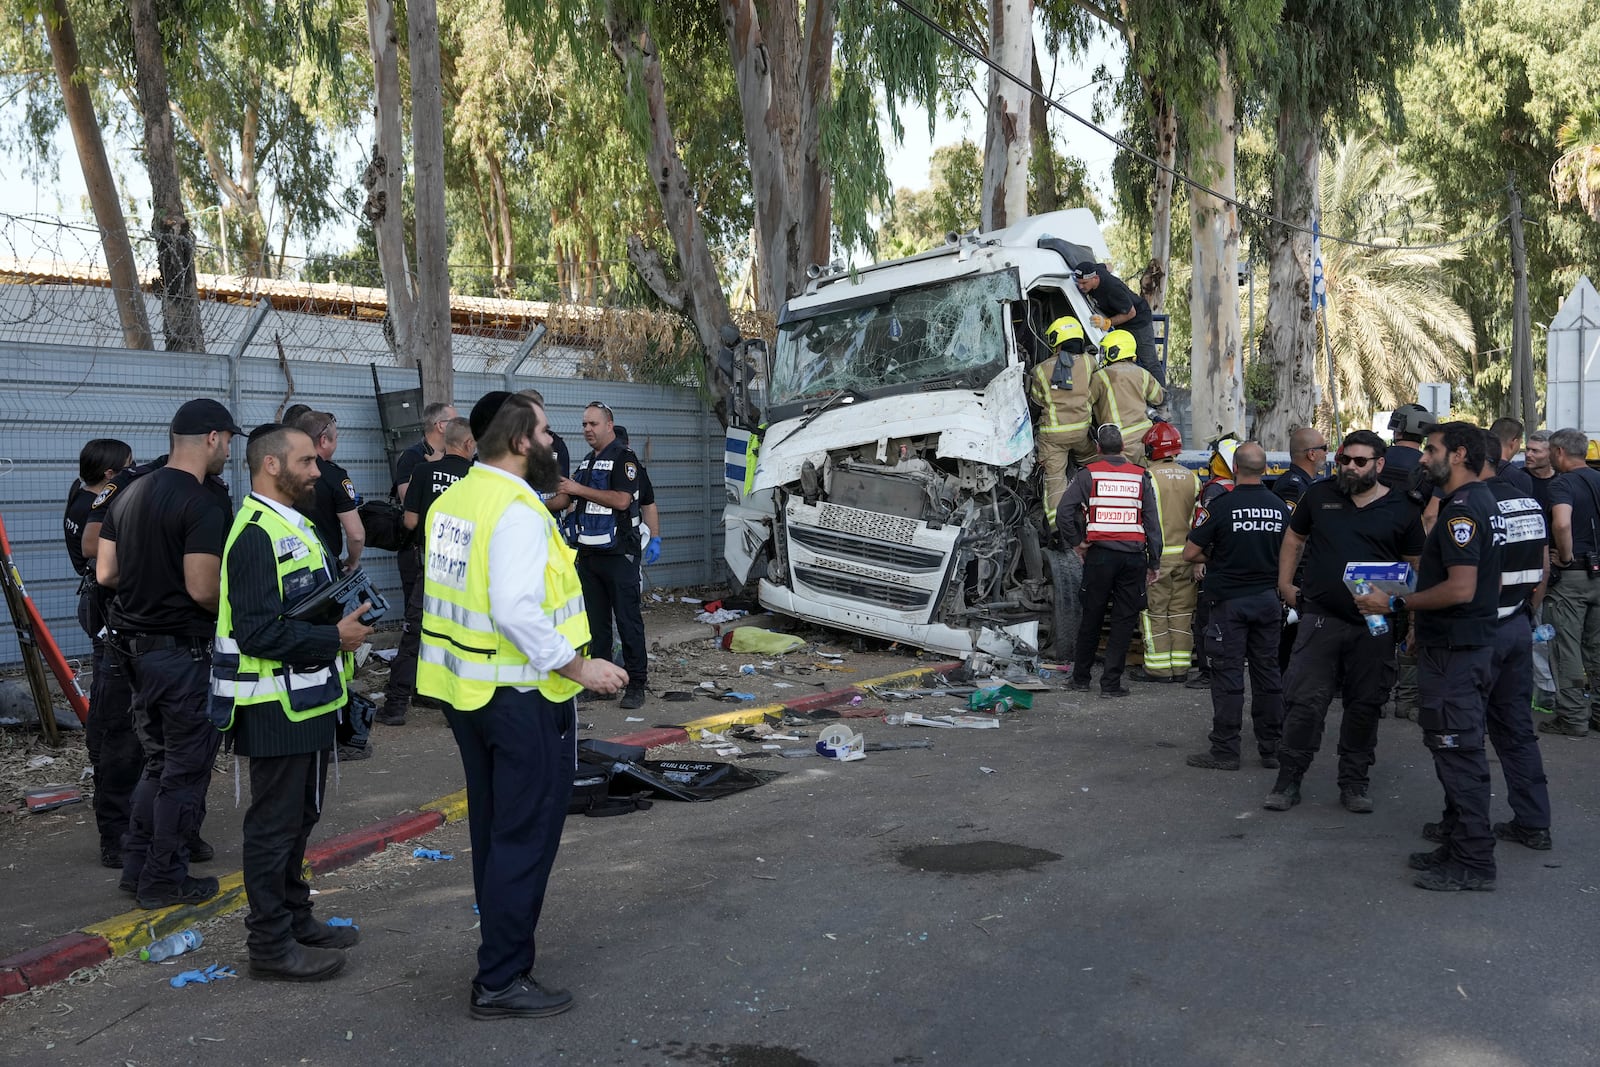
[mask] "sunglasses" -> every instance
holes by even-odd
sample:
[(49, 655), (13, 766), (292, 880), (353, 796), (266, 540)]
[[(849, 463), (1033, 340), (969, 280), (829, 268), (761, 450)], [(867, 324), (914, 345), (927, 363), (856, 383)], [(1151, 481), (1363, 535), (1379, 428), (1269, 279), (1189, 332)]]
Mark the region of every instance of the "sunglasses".
[(1327, 451), (1328, 447), (1326, 443), (1322, 443), (1321, 444), (1313, 445), (1303, 450), (1307, 452), (1318, 451)]
[(1375, 457), (1353, 456), (1343, 454), (1339, 454), (1335, 459), (1339, 466), (1346, 466), (1353, 465), (1359, 468), (1364, 468), (1375, 461)]
[(594, 408), (599, 408), (614, 414), (613, 409), (607, 404), (602, 401), (596, 400), (588, 403), (585, 407)]

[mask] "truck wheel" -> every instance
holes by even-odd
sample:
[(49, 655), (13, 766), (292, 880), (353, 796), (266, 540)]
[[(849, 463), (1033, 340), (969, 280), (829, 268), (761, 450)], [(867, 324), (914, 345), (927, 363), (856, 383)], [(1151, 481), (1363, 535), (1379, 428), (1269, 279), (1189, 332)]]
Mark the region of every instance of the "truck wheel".
[(1051, 596), (1052, 608), (1049, 618), (1049, 642), (1040, 650), (1052, 656), (1055, 662), (1067, 663), (1072, 657), (1081, 614), (1080, 592), (1082, 577), (1082, 563), (1075, 553), (1044, 550), (1045, 561), (1051, 577)]

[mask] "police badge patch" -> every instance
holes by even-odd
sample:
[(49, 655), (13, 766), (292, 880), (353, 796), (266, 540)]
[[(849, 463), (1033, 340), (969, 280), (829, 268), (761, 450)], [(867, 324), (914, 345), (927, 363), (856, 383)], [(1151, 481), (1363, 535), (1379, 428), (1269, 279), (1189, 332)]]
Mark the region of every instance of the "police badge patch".
[(631, 481), (637, 480), (638, 474), (638, 470), (637, 465), (631, 462), (626, 462), (624, 468), (624, 472), (626, 480)]
[(1197, 528), (1206, 522), (1209, 518), (1209, 510), (1203, 506), (1198, 506), (1195, 511), (1192, 528)]
[(1476, 530), (1475, 522), (1470, 518), (1462, 517), (1449, 520), (1448, 529), (1451, 537), (1458, 546), (1465, 546), (1473, 540)]
[(358, 504), (361, 503), (361, 499), (352, 482), (349, 478), (344, 478), (341, 483), (342, 486), (352, 500)]
[(91, 509), (99, 509), (105, 507), (113, 495), (119, 487), (114, 481), (100, 491), (91, 503)]

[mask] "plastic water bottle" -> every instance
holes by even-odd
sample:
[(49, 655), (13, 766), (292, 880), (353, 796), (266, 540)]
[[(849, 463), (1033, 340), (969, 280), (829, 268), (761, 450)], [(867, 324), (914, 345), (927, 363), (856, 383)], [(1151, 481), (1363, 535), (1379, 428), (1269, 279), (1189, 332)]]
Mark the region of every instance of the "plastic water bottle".
[[(1385, 616), (1381, 614), (1368, 614), (1364, 616), (1370, 635), (1379, 636), (1389, 633), (1390, 627)], [(1355, 588), (1356, 595), (1364, 595), (1372, 591), (1371, 584), (1363, 580), (1356, 583)]]
[(1533, 629), (1533, 641), (1536, 643), (1546, 643), (1552, 641), (1556, 635), (1556, 631), (1552, 624), (1544, 623)]
[(191, 928), (168, 936), (154, 942), (139, 952), (139, 958), (144, 961), (159, 962), (198, 948), (202, 942), (202, 935), (196, 930)]

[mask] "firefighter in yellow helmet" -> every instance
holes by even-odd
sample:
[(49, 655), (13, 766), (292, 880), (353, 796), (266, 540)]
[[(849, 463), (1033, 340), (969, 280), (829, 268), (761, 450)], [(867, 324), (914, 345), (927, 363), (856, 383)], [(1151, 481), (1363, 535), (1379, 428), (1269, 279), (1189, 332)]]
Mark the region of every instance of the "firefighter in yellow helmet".
[(1029, 398), (1034, 408), (1037, 453), (1044, 480), (1044, 509), (1049, 529), (1056, 528), (1056, 508), (1067, 486), (1068, 464), (1082, 465), (1095, 457), (1096, 451), (1091, 436), (1091, 382), (1096, 369), (1085, 332), (1077, 319), (1067, 315), (1052, 322), (1045, 332), (1055, 354), (1038, 364), (1031, 372), (1028, 385)]
[(1143, 437), (1153, 424), (1147, 409), (1161, 406), (1166, 400), (1164, 389), (1151, 374), (1135, 362), (1136, 340), (1127, 330), (1113, 330), (1103, 337), (1100, 344), (1102, 366), (1091, 382), (1091, 403), (1095, 424), (1111, 423), (1120, 426), (1126, 447), (1126, 457), (1143, 465), (1145, 452)]
[(1183, 446), (1180, 432), (1170, 423), (1157, 420), (1145, 436), (1144, 441), (1164, 545), (1160, 576), (1148, 586), (1146, 609), (1140, 618), (1143, 649), (1143, 680), (1164, 683), (1183, 683), (1189, 670), (1194, 642), (1191, 629), (1197, 594), (1192, 565), (1182, 560), (1185, 541), (1191, 526), (1200, 487), (1196, 473), (1177, 460)]

